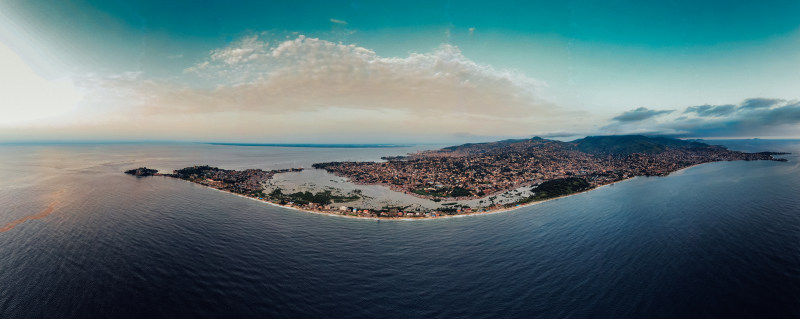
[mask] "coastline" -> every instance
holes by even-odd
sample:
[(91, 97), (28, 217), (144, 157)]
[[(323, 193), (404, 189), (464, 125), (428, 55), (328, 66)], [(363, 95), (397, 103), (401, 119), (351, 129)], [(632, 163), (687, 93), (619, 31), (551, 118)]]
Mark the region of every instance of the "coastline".
[[(453, 200), (457, 201), (462, 200), (472, 200), (486, 198), (505, 193), (515, 188), (501, 190), (486, 194), (482, 197), (478, 198), (465, 197), (447, 198), (419, 194), (393, 184), (385, 183), (367, 183), (356, 181), (354, 181), (347, 176), (333, 172), (328, 172), (328, 173), (338, 177), (351, 179), (349, 181), (355, 185), (374, 186), (380, 186), (385, 187), (392, 191), (412, 196), (423, 199), (432, 200), (436, 199), (449, 201)], [(626, 178), (605, 184), (586, 190), (541, 201), (532, 202), (536, 203), (573, 195), (596, 189), (605, 186), (615, 184), (619, 182), (628, 180), (635, 177), (644, 176), (646, 175), (637, 175)], [(708, 162), (696, 163), (670, 172), (665, 175), (650, 175), (648, 176), (665, 177), (681, 171), (695, 166), (724, 161), (710, 161)], [(528, 181), (514, 186), (516, 188), (533, 186), (535, 183)], [(467, 214), (453, 215), (456, 216), (460, 216), (474, 214), (472, 213)], [(524, 207), (532, 203), (530, 203), (521, 205)], [(389, 219), (398, 219), (396, 218), (386, 218)]]
[[(365, 220), (384, 220), (407, 221), (435, 220), (440, 219), (495, 214), (508, 212), (555, 200), (593, 191), (622, 182), (628, 181), (639, 176), (633, 176), (589, 189), (565, 195), (532, 202), (510, 207), (504, 207), (482, 211), (451, 215), (445, 215), (414, 217), (392, 217), (370, 216), (357, 216), (346, 214), (340, 214), (329, 211), (311, 210), (289, 205), (283, 205), (263, 199), (256, 198), (198, 183), (183, 179), (162, 175), (158, 176), (177, 180), (223, 192), (270, 205), (302, 212), (337, 217)], [(697, 166), (710, 163), (715, 163), (720, 161), (711, 161), (713, 162), (698, 163), (673, 171), (666, 175), (654, 177), (666, 177), (675, 173)]]
[[(772, 156), (780, 153), (771, 152), (749, 153), (731, 151), (724, 147), (666, 138), (632, 135), (588, 137), (571, 142), (561, 142), (535, 137), (531, 139), (460, 145), (439, 150), (451, 155), (444, 161), (441, 156), (418, 157), (414, 159), (382, 162), (356, 162), (352, 161), (314, 163), (312, 167), (348, 181), (354, 185), (380, 186), (387, 191), (379, 194), (380, 203), (373, 203), (371, 197), (365, 202), (358, 186), (350, 195), (332, 194), (339, 186), (284, 194), (280, 187), (270, 190), (271, 182), (266, 183), (278, 173), (302, 171), (296, 168), (266, 171), (259, 169), (231, 170), (205, 165), (197, 165), (175, 170), (170, 174), (160, 174), (155, 170), (144, 167), (129, 170), (124, 173), (136, 176), (163, 176), (172, 177), (273, 205), (314, 213), (358, 218), (396, 220), (428, 219), (488, 214), (510, 211), (544, 202), (585, 192), (640, 176), (667, 176), (691, 167), (711, 162), (742, 160), (762, 160), (785, 161)], [(392, 201), (393, 194), (403, 194), (421, 199)], [(297, 182), (308, 182), (301, 177)], [(502, 195), (502, 199), (496, 201), (498, 195)]]
[[(411, 218), (405, 217), (376, 217), (356, 216), (344, 214), (338, 214), (329, 212), (305, 209), (293, 206), (283, 205), (266, 200), (247, 196), (207, 185), (197, 183), (183, 179), (160, 175), (162, 177), (177, 180), (204, 187), (224, 193), (233, 195), (263, 203), (273, 206), (308, 213), (338, 217), (365, 220), (384, 220), (407, 221), (435, 220), (439, 219), (454, 218), (504, 213), (531, 206), (588, 192), (629, 180), (638, 177), (638, 175), (578, 192), (528, 203), (506, 208), (506, 207), (479, 212), (475, 212), (452, 215), (444, 215), (432, 217), (415, 217)], [(693, 166), (705, 164), (705, 163), (693, 165)], [(682, 170), (691, 167), (691, 166), (681, 169)]]

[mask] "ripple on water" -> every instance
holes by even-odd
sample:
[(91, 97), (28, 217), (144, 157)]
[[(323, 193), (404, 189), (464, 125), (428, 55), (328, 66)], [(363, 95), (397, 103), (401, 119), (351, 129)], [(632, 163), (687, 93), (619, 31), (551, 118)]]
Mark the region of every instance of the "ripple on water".
[[(598, 190), (505, 213), (461, 218), (410, 222), (346, 219), (303, 213), (272, 206), (166, 178), (137, 179), (119, 174), (122, 158), (106, 159), (102, 147), (98, 150), (60, 149), (35, 155), (58, 154), (61, 165), (82, 169), (52, 170), (45, 181), (20, 188), (6, 187), (0, 180), (1, 220), (10, 222), (49, 207), (47, 200), (31, 204), (37, 190), (66, 188), (63, 200), (44, 218), (26, 221), (0, 235), (0, 317), (176, 317), (572, 317), (800, 317), (800, 196), (800, 172), (795, 155), (789, 163), (761, 162), (736, 162), (701, 165), (666, 178), (637, 178)], [(183, 167), (208, 157), (206, 146), (143, 147), (129, 152), (158, 160), (153, 167)], [(247, 166), (259, 158), (268, 163), (268, 151), (247, 149), (243, 154), (214, 154), (223, 164)], [(20, 169), (41, 170), (57, 160), (39, 159), (38, 165)], [(0, 164), (25, 162), (8, 160), (11, 155), (1, 153)], [(290, 155), (274, 154), (275, 158), (291, 164)], [(18, 148), (17, 154), (26, 160), (33, 157)]]

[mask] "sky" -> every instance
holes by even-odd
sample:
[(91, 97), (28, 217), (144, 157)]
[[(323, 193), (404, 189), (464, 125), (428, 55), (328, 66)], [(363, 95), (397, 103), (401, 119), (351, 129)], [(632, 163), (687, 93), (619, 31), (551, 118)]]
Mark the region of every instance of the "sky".
[(800, 138), (800, 18), (800, 2), (794, 1), (568, 1), (176, 1), (88, 1), (0, 0), (0, 141), (111, 140), (153, 140), (286, 143), (365, 143), (472, 142), (535, 136), (567, 139), (589, 135), (644, 134), (694, 138)]

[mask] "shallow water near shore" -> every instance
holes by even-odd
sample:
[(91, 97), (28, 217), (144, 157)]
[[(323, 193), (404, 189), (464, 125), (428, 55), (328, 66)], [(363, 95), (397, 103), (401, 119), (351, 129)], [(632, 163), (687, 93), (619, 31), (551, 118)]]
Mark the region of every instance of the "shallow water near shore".
[(789, 151), (788, 162), (746, 161), (703, 164), (662, 177), (636, 178), (592, 191), (502, 213), (416, 222), (338, 218), (277, 207), (189, 183), (164, 177), (136, 178), (122, 174), (123, 169), (144, 166), (167, 170), (203, 163), (227, 169), (309, 167), (313, 162), (343, 160), (372, 160), (438, 146), (343, 149), (231, 146), (198, 144), (0, 145), (0, 226), (15, 224), (0, 235), (0, 318), (56, 317), (67, 318), (216, 317), (468, 317), (473, 318), (526, 317), (800, 317), (800, 141), (717, 141), (742, 151)]

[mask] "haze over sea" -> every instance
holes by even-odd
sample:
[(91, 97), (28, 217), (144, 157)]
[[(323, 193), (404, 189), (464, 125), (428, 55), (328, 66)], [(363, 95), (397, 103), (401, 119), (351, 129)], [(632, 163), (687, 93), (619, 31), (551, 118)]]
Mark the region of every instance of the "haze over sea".
[(340, 148), (218, 145), (204, 144), (0, 144), (0, 318), (53, 318), (344, 317), (387, 317), (556, 318), (569, 317), (650, 318), (717, 317), (786, 318), (800, 315), (800, 140), (713, 141), (741, 151), (786, 151), (788, 161), (720, 162), (691, 167), (666, 177), (641, 177), (591, 191), (504, 213), (420, 221), (396, 221), (341, 218), (284, 209), (190, 183), (162, 177), (138, 178), (122, 174), (125, 169), (143, 166), (169, 170), (203, 163), (228, 169), (309, 167), (313, 162), (343, 160), (373, 160), (439, 146), (417, 146)]

